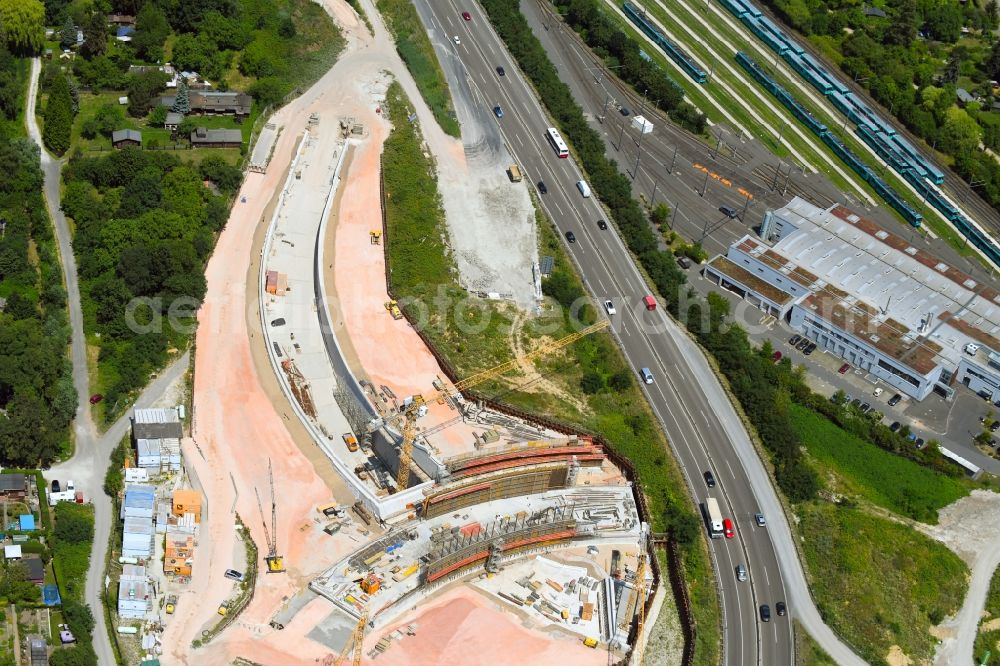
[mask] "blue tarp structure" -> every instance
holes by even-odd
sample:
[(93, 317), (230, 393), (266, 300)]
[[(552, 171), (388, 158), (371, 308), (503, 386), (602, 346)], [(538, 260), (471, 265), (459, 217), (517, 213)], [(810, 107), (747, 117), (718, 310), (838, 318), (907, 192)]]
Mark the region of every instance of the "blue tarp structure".
[(35, 530), (35, 520), (33, 514), (25, 514), (19, 516), (19, 523), (21, 531), (28, 531)]
[(54, 584), (47, 584), (42, 587), (42, 593), (43, 603), (47, 606), (55, 606), (61, 604), (61, 598), (58, 590), (58, 586)]

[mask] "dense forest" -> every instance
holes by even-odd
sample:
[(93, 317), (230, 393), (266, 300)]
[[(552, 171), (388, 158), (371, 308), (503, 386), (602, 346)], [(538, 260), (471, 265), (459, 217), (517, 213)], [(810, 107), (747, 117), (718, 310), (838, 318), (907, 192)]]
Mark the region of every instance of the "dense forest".
[(145, 384), (150, 374), (167, 360), (171, 345), (179, 346), (191, 331), (192, 318), (205, 292), (204, 265), (214, 245), (215, 235), (226, 224), (230, 196), (241, 181), (240, 172), (217, 157), (207, 157), (197, 167), (186, 164), (172, 153), (129, 148), (99, 157), (74, 156), (64, 170), (63, 209), (77, 224), (74, 240), (87, 330), (98, 332), (105, 398), (113, 405), (121, 396)]
[[(995, 153), (1000, 153), (1000, 103), (1000, 86), (1000, 41), (997, 34), (1000, 17), (996, 0), (959, 2), (951, 0), (879, 0), (865, 4), (851, 0), (763, 0), (784, 21), (799, 31), (842, 68), (845, 75), (867, 88), (871, 95), (928, 145), (947, 156), (947, 162), (995, 208), (1000, 211), (1000, 164)], [(968, 92), (973, 100), (959, 101), (958, 89)]]
[(42, 178), (37, 147), (25, 136), (22, 108), (27, 80), (27, 60), (14, 58), (5, 48), (0, 47), (0, 304), (0, 464), (31, 467), (52, 461), (66, 444), (69, 423), (75, 411), (76, 397), (66, 352), (69, 331), (65, 308), (66, 299), (58, 257), (42, 195)]

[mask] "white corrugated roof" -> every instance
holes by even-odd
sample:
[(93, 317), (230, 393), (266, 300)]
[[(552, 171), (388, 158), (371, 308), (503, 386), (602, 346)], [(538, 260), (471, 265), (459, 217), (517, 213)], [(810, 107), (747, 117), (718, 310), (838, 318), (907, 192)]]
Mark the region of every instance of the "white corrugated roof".
[(134, 410), (134, 422), (140, 424), (173, 423), (180, 423), (176, 408), (148, 408), (140, 409), (138, 408)]

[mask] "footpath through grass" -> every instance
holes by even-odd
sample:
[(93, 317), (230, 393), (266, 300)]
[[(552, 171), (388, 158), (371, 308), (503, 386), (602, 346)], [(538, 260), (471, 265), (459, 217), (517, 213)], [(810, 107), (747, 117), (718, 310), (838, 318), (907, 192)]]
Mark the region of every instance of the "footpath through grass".
[[(790, 406), (793, 426), (812, 457), (837, 478), (829, 488), (840, 494), (856, 496), (901, 515), (932, 524), (937, 524), (937, 510), (970, 493), (969, 485), (961, 479), (942, 475), (905, 458), (890, 453), (845, 431), (824, 417), (807, 408), (794, 404)], [(823, 476), (829, 481), (829, 473)]]
[(815, 501), (798, 505), (796, 509), (811, 589), (822, 618), (869, 663), (883, 663), (893, 646), (898, 646), (913, 663), (930, 663), (937, 641), (927, 629), (958, 609), (965, 594), (968, 569), (961, 560), (943, 545), (908, 527), (854, 508)]
[[(393, 128), (383, 150), (383, 177), (386, 191), (387, 245), (391, 289), (409, 313), (430, 312), (423, 331), (461, 378), (512, 359), (517, 348), (523, 353), (576, 330), (578, 324), (565, 315), (568, 305), (584, 295), (583, 287), (552, 224), (540, 213), (536, 213), (540, 255), (553, 256), (554, 266), (542, 289), (548, 297), (540, 315), (529, 316), (509, 304), (470, 297), (458, 286), (444, 236), (445, 224), (432, 163), (424, 153), (418, 125), (407, 121), (410, 109), (400, 86), (395, 82), (388, 88), (386, 105)], [(697, 664), (716, 664), (719, 658), (720, 616), (714, 580), (701, 526), (689, 502), (680, 472), (633, 376), (609, 332), (602, 330), (534, 363), (532, 377), (517, 371), (475, 388), (478, 392), (537, 414), (566, 421), (603, 435), (616, 450), (631, 459), (640, 474), (652, 514), (654, 532), (673, 530), (683, 548), (686, 575), (698, 632)], [(594, 310), (587, 305), (580, 317), (587, 323), (594, 321)]]
[[(998, 569), (993, 576), (974, 646), (973, 655), (974, 663), (989, 666), (1000, 666), (1000, 569)], [(984, 660), (988, 652), (990, 657)]]
[(413, 77), (422, 97), (429, 107), (442, 130), (453, 137), (460, 137), (460, 126), (455, 116), (449, 89), (443, 72), (427, 33), (413, 4), (407, 0), (377, 0), (377, 7), (385, 19), (388, 28), (395, 38), (397, 51)]

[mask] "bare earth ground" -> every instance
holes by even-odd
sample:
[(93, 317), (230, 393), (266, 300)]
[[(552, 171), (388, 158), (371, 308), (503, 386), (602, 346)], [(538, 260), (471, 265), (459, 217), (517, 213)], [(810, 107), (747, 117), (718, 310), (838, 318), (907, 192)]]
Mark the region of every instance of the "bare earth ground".
[(496, 666), (500, 664), (532, 664), (553, 666), (563, 664), (581, 666), (606, 664), (607, 653), (585, 647), (581, 642), (553, 632), (545, 634), (527, 628), (518, 622), (514, 615), (503, 610), (500, 602), (489, 599), (473, 589), (463, 585), (450, 588), (431, 604), (410, 613), (400, 621), (373, 633), (366, 638), (366, 651), (383, 636), (398, 628), (404, 631), (408, 624), (417, 624), (417, 634), (394, 643), (378, 660), (379, 666), (427, 666), (441, 664), (461, 664), (465, 666)]
[(934, 662), (941, 666), (971, 662), (973, 645), (992, 576), (1000, 561), (1000, 495), (989, 491), (977, 490), (939, 511), (939, 524), (935, 526), (918, 525), (919, 529), (948, 546), (969, 566), (971, 574), (968, 593), (962, 607), (955, 616), (949, 617), (932, 632), (941, 641)]
[[(377, 90), (362, 83), (373, 81), (381, 68), (395, 71), (427, 128), (433, 121), (389, 41), (373, 41), (343, 0), (325, 0), (325, 7), (345, 31), (349, 51), (314, 87), (275, 115), (273, 122), (283, 127), (267, 174), (249, 173), (236, 204), (207, 269), (207, 294), (199, 315), (194, 384), (193, 437), (183, 442), (185, 459), (204, 489), (206, 510), (195, 554), (190, 599), (179, 605), (163, 636), (164, 664), (224, 664), (239, 656), (267, 665), (307, 663), (328, 658), (331, 650), (305, 636), (330, 613), (331, 605), (320, 598), (310, 602), (277, 632), (267, 625), (272, 616), (315, 575), (359, 545), (354, 527), (329, 538), (314, 520), (316, 504), (348, 495), (290, 410), (263, 353), (257, 312), (256, 287), (261, 238), (303, 127), (312, 111), (346, 110), (363, 121), (372, 135), (353, 156), (340, 204), (333, 272), (344, 322), (357, 358), (374, 382), (389, 384), (401, 395), (428, 388), (439, 369), (411, 329), (388, 318), (382, 306), (385, 286), (380, 252), (368, 245), (368, 231), (378, 219), (378, 151), (388, 129), (375, 109)], [(577, 644), (531, 630), (469, 590), (460, 588), (411, 614), (422, 627), (418, 636), (407, 638), (397, 654), (381, 661), (406, 658), (406, 663), (512, 663), (537, 664), (598, 662), (602, 655)], [(278, 506), (277, 541), (289, 573), (259, 576), (254, 597), (237, 621), (208, 645), (194, 650), (190, 644), (220, 619), (215, 610), (232, 593), (233, 584), (222, 576), (225, 568), (243, 566), (232, 506), (241, 517), (262, 553), (267, 549), (253, 488), (259, 488), (266, 507), (268, 459), (273, 464)], [(384, 632), (373, 631), (365, 643), (369, 649)], [(341, 262), (353, 271), (343, 277), (338, 272)], [(451, 439), (462, 439), (461, 429), (452, 429)], [(452, 141), (456, 159), (461, 155), (461, 145)], [(377, 332), (364, 323), (388, 328)]]

